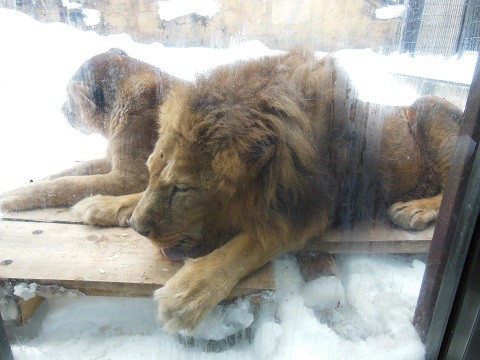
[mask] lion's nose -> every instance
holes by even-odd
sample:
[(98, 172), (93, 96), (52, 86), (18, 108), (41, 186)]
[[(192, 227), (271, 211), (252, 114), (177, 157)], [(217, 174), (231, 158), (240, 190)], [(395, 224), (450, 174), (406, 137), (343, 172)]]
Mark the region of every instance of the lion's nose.
[(130, 219), (130, 225), (136, 232), (145, 237), (148, 237), (151, 231), (151, 228), (145, 226), (139, 227), (132, 216)]

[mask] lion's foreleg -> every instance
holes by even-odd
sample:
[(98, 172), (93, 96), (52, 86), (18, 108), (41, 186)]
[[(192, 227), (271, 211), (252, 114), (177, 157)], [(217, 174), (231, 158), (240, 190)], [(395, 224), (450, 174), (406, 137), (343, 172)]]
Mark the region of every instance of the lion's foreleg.
[(82, 176), (91, 175), (106, 174), (111, 171), (111, 166), (106, 158), (101, 159), (97, 159), (83, 162), (73, 167), (57, 173), (48, 176), (43, 180), (52, 180), (63, 177), (68, 176)]
[(280, 243), (274, 241), (265, 243), (243, 232), (232, 239), (222, 247), (203, 257), (187, 261), (180, 271), (169, 280), (164, 287), (156, 291), (154, 296), (158, 303), (158, 315), (165, 328), (170, 331), (176, 331), (182, 329), (193, 330), (207, 314), (221, 301), (227, 297), (237, 283), (243, 278), (286, 250)]
[(70, 176), (52, 180), (45, 180), (30, 184), (22, 188), (6, 193), (0, 197), (0, 209), (4, 211), (15, 211), (32, 209), (37, 208), (61, 206), (69, 206), (74, 204), (87, 197), (94, 195), (121, 195), (135, 193), (144, 190), (147, 184), (134, 177), (127, 178), (122, 173), (112, 172), (108, 174), (87, 176)]

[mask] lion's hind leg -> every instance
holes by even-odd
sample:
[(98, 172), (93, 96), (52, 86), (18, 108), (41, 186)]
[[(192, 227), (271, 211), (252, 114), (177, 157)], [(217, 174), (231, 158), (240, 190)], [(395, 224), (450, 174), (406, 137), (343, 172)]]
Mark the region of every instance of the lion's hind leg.
[(99, 159), (87, 161), (81, 163), (71, 168), (65, 170), (58, 173), (52, 174), (45, 178), (44, 180), (52, 180), (67, 176), (86, 176), (91, 175), (106, 174), (111, 171), (111, 166), (106, 158), (102, 158), (104, 159)]
[(394, 224), (403, 228), (417, 230), (423, 229), (429, 224), (436, 221), (440, 207), (456, 144), (459, 128), (459, 121), (463, 115), (462, 111), (452, 104), (440, 98), (430, 96), (426, 96), (418, 99), (409, 109), (411, 123), (415, 138), (422, 150), (426, 168), (423, 175), (429, 180), (423, 179), (423, 184), (427, 193), (436, 193), (434, 197), (422, 198), (404, 202), (394, 203), (388, 210), (388, 217)]

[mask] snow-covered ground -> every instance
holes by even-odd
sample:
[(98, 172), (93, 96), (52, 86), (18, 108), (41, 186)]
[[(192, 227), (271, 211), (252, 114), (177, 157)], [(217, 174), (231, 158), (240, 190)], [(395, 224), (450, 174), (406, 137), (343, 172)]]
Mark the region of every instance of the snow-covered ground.
[[(220, 353), (208, 352), (204, 342), (198, 341), (196, 346), (185, 346), (173, 335), (165, 333), (156, 321), (154, 304), (151, 299), (79, 297), (54, 297), (48, 300), (25, 328), (9, 328), (16, 359), (256, 359), (362, 359), (415, 360), (424, 358), (423, 346), (411, 323), (425, 266), (423, 262), (413, 257), (373, 256), (344, 256), (337, 259), (342, 275), (341, 280), (328, 278), (305, 284), (294, 259), (286, 256), (274, 263), (278, 289), (277, 294), (267, 294), (266, 299), (258, 309), (245, 300), (231, 306), (216, 309), (204, 327), (203, 334), (213, 334), (249, 324), (255, 335), (253, 340), (239, 340), (237, 344)], [(114, 47), (122, 48), (132, 56), (151, 63), (178, 77), (190, 80), (198, 73), (235, 60), (252, 58), (275, 53), (259, 42), (238, 43), (227, 49), (189, 48), (167, 48), (157, 43), (146, 45), (135, 43), (125, 34), (102, 37), (92, 32), (82, 32), (62, 24), (42, 24), (20, 13), (0, 8), (0, 80), (0, 169), (0, 193), (63, 169), (75, 162), (102, 156), (106, 143), (99, 136), (85, 136), (70, 128), (59, 111), (65, 96), (65, 85), (80, 64), (92, 56)], [(350, 68), (364, 98), (406, 105), (412, 102), (418, 94), (412, 89), (401, 87), (391, 90), (372, 91), (372, 87), (388, 84), (387, 79), (396, 68), (417, 73), (429, 72), (432, 77), (451, 76), (449, 69), (459, 69), (455, 82), (469, 83), (473, 72), (474, 57), (460, 59), (436, 59), (433, 67), (426, 58), (419, 60), (396, 54), (385, 56), (368, 51), (350, 51), (339, 55), (345, 67)], [(374, 78), (365, 74), (377, 74)]]

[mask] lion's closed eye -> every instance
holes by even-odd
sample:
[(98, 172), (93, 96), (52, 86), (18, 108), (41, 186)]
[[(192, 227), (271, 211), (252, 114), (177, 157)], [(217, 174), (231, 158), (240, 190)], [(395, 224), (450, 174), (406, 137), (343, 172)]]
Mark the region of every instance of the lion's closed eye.
[(174, 185), (172, 188), (172, 189), (169, 196), (169, 204), (172, 205), (175, 195), (179, 194), (180, 195), (185, 195), (189, 193), (189, 192), (195, 188), (186, 186), (182, 185)]
[(193, 187), (184, 186), (178, 185), (179, 186), (175, 186), (176, 192), (183, 193), (189, 192), (190, 191), (194, 189)]

